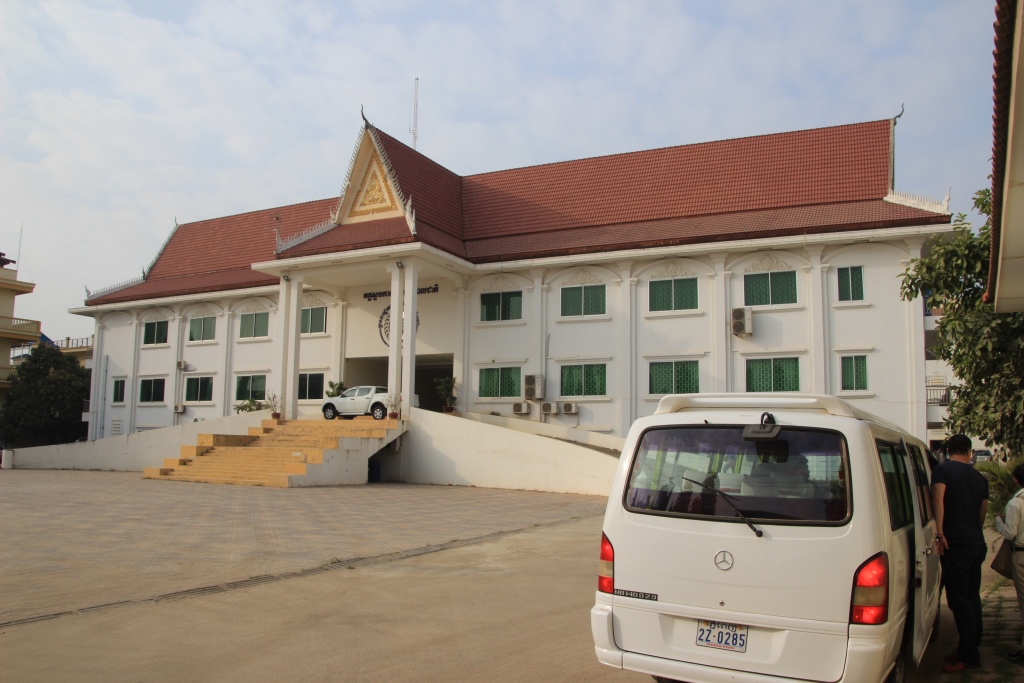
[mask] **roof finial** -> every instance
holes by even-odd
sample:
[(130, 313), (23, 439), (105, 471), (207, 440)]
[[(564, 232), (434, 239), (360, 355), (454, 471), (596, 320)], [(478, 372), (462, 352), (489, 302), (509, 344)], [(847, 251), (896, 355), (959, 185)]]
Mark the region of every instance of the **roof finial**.
[(364, 112), (363, 105), (361, 105), (360, 112), (365, 125), (365, 127), (369, 128), (373, 126), (372, 125), (368, 120)]
[(904, 108), (905, 103), (901, 103), (901, 110), (898, 115), (897, 115), (892, 119), (893, 123), (894, 127), (895, 126), (897, 121), (904, 113), (905, 106)]

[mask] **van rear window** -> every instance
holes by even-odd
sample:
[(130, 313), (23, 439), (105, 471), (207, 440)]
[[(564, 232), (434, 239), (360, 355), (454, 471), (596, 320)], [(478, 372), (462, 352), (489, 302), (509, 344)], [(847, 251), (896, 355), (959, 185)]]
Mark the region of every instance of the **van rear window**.
[(741, 521), (736, 507), (748, 518), (763, 523), (844, 523), (849, 517), (849, 485), (847, 455), (844, 436), (832, 431), (783, 427), (777, 438), (765, 441), (744, 440), (743, 426), (701, 426), (652, 429), (643, 435), (633, 459), (623, 505), (631, 511), (670, 516), (700, 517)]

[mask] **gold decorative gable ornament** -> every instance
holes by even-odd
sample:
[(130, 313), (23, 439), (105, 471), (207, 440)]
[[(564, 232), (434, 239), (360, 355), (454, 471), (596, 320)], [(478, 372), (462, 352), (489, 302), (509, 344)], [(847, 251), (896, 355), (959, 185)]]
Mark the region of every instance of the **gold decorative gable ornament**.
[(393, 211), (400, 210), (379, 155), (375, 151), (371, 157), (363, 176), (361, 184), (348, 214), (348, 218), (352, 218)]

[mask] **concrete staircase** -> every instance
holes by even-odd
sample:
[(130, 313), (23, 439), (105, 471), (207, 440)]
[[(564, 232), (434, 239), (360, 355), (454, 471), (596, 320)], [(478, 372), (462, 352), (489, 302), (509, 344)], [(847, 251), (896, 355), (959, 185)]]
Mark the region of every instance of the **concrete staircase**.
[(392, 442), (404, 432), (404, 424), (396, 420), (374, 420), (368, 417), (361, 417), (351, 420), (263, 420), (261, 427), (250, 427), (248, 436), (207, 434), (199, 435), (195, 446), (181, 446), (180, 458), (165, 459), (162, 467), (144, 468), (144, 478), (179, 481), (279, 487), (367, 483), (368, 459)]

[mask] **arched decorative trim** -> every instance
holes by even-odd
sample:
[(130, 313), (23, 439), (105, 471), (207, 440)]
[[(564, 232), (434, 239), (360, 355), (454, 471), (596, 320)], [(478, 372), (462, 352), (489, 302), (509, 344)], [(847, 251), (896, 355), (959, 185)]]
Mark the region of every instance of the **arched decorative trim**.
[(126, 311), (114, 311), (98, 317), (97, 321), (100, 325), (107, 326), (111, 325), (113, 321), (120, 316), (123, 316), (125, 324), (131, 325), (133, 321), (131, 314)]
[(609, 282), (620, 282), (619, 276), (606, 268), (599, 266), (578, 266), (565, 269), (556, 273), (545, 284), (559, 284), (563, 286), (598, 284)]
[(810, 265), (810, 261), (804, 257), (793, 252), (781, 251), (761, 251), (747, 254), (728, 264), (725, 269), (738, 273), (752, 273), (791, 270), (797, 270)]
[(322, 296), (323, 292), (307, 292), (302, 295), (301, 304), (301, 308), (315, 308), (320, 307), (333, 306), (334, 304), (333, 300), (329, 301)]
[(692, 259), (682, 258), (672, 258), (655, 261), (646, 265), (637, 272), (637, 277), (643, 279), (670, 279), (690, 277), (710, 274), (715, 271), (706, 264)]
[(139, 322), (153, 322), (173, 319), (175, 316), (174, 312), (170, 309), (165, 307), (157, 307), (144, 310), (139, 313), (138, 318)]
[(828, 253), (827, 256), (822, 258), (822, 265), (828, 264), (832, 265), (833, 260), (846, 254), (851, 251), (880, 250), (889, 252), (901, 259), (909, 259), (910, 255), (908, 251), (899, 248), (890, 244), (880, 243), (859, 243), (855, 244), (845, 245)]
[(185, 310), (185, 317), (190, 318), (195, 318), (210, 317), (220, 315), (224, 313), (224, 309), (220, 305), (208, 302), (201, 302)]
[(264, 297), (255, 297), (242, 300), (235, 305), (231, 310), (235, 313), (254, 313), (275, 311), (277, 307), (273, 301)]
[(472, 289), (481, 292), (496, 292), (532, 289), (533, 285), (532, 281), (516, 273), (500, 273), (489, 275), (480, 279), (473, 285)]

